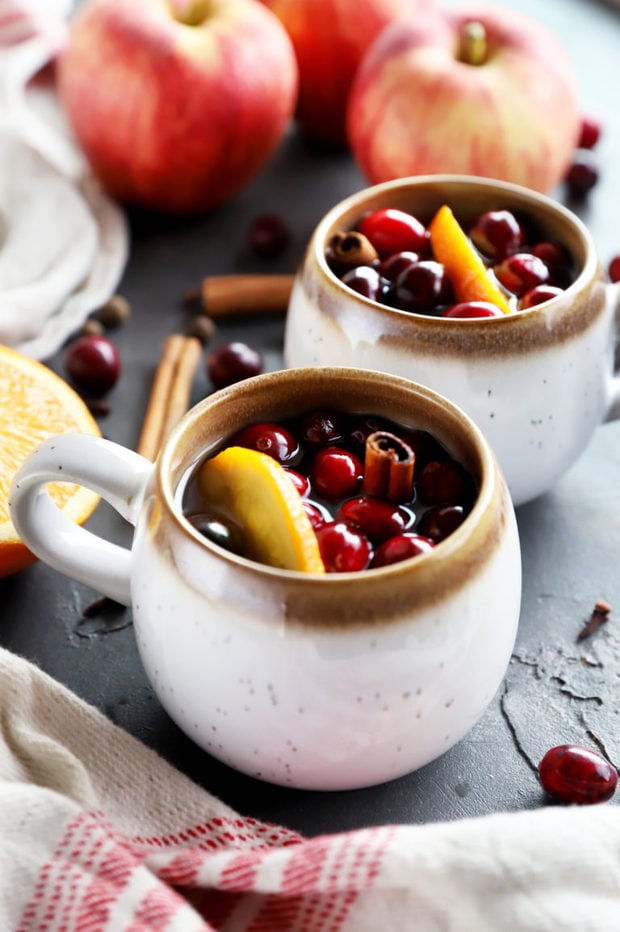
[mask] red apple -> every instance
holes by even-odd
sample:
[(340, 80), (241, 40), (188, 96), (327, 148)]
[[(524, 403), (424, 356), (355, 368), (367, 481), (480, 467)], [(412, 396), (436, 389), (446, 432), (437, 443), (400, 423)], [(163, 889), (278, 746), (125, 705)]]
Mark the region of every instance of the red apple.
[(385, 26), (396, 18), (430, 6), (434, 0), (325, 0), (262, 0), (282, 22), (290, 36), (297, 56), (300, 82), (296, 118), (302, 133), (310, 139), (334, 147), (346, 146), (346, 103), (351, 84), (356, 70), (366, 50)]
[(486, 176), (518, 183), (545, 193), (564, 177), (580, 132), (580, 114), (576, 81), (571, 63), (558, 38), (543, 25), (505, 6), (437, 11), (389, 25), (369, 49), (357, 73), (350, 94), (347, 118), (350, 147), (364, 175), (373, 183), (411, 175), (442, 173), (455, 173)]
[(73, 20), (69, 42), (58, 63), (58, 93), (77, 140), (106, 190), (119, 200), (166, 212), (208, 211), (234, 194), (258, 172), (279, 143), (294, 111), (297, 89), (297, 66), (291, 42), (278, 18), (256, 0), (86, 0)]

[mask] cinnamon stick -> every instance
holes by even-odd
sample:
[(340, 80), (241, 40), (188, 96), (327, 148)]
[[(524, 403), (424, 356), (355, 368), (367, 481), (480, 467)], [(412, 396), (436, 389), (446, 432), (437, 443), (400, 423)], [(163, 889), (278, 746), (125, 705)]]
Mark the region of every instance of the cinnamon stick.
[(286, 313), (295, 275), (289, 274), (232, 274), (206, 277), (201, 282), (201, 295), (204, 312), (213, 318), (219, 318), (245, 314), (255, 315), (269, 313)]
[(385, 498), (395, 503), (401, 503), (411, 501), (413, 489), (415, 453), (402, 439), (387, 431), (376, 431), (367, 437), (365, 451), (365, 472), (363, 486), (364, 495)]
[(151, 460), (155, 459), (163, 442), (170, 431), (188, 409), (194, 375), (202, 353), (202, 345), (196, 337), (172, 334), (164, 341), (155, 374), (137, 448), (137, 452)]

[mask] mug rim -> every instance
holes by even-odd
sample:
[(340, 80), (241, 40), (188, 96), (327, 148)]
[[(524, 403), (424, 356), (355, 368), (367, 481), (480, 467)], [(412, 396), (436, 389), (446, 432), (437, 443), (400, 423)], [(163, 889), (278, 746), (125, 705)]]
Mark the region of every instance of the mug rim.
[[(445, 173), (402, 177), (362, 188), (333, 205), (316, 225), (309, 247), (322, 274), (348, 299), (358, 300), (379, 313), (402, 320), (413, 319), (418, 323), (429, 320), (443, 327), (499, 326), (545, 312), (552, 303), (565, 296), (570, 300), (572, 292), (582, 287), (582, 280), (589, 279), (596, 274), (599, 263), (593, 239), (585, 223), (572, 211), (548, 195), (515, 183), (489, 177)], [(585, 260), (576, 278), (561, 294), (538, 305), (514, 313), (485, 318), (452, 318), (431, 316), (413, 311), (408, 311), (382, 304), (348, 288), (328, 265), (325, 255), (327, 232), (340, 216), (357, 207), (361, 209), (366, 201), (401, 188), (412, 189), (447, 184), (454, 184), (475, 189), (489, 186), (529, 201), (543, 208), (552, 210), (555, 215), (571, 225), (581, 238), (585, 247)]]
[[(406, 378), (375, 370), (352, 367), (305, 366), (280, 369), (260, 374), (214, 392), (193, 406), (169, 434), (157, 459), (155, 470), (155, 481), (169, 517), (180, 532), (228, 563), (243, 569), (257, 578), (295, 580), (301, 585), (316, 586), (350, 586), (352, 582), (368, 585), (407, 573), (426, 572), (427, 567), (453, 560), (464, 548), (490, 513), (501, 486), (510, 502), (509, 493), (490, 443), (468, 414), (454, 402), (432, 389)], [(178, 504), (178, 485), (172, 482), (176, 454), (184, 438), (204, 416), (211, 409), (243, 392), (252, 392), (255, 386), (288, 383), (320, 374), (320, 378), (332, 378), (363, 382), (367, 387), (373, 383), (388, 383), (394, 388), (417, 396), (447, 412), (453, 426), (458, 427), (460, 434), (480, 464), (480, 481), (475, 502), (462, 524), (429, 552), (386, 566), (352, 572), (319, 574), (270, 566), (229, 551), (201, 535), (183, 515)], [(198, 449), (192, 465), (200, 461), (202, 452)]]

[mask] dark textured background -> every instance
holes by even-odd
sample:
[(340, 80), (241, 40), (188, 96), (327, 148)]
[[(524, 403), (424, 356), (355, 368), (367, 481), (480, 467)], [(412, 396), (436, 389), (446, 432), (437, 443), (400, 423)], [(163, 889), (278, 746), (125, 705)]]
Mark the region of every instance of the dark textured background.
[[(423, 770), (383, 786), (346, 793), (312, 793), (273, 787), (235, 773), (194, 746), (165, 715), (146, 680), (136, 651), (129, 610), (85, 620), (81, 613), (97, 594), (38, 564), (0, 583), (0, 644), (32, 660), (243, 814), (277, 821), (308, 834), (386, 822), (424, 822), (538, 807), (545, 801), (534, 768), (545, 750), (556, 743), (577, 742), (603, 749), (617, 765), (620, 758), (620, 423), (601, 425), (584, 455), (552, 492), (517, 511), (524, 565), (524, 594), (518, 641), (504, 684), (482, 720), (460, 744)], [(205, 275), (242, 271), (293, 271), (316, 223), (329, 206), (365, 184), (349, 156), (313, 152), (292, 130), (275, 156), (257, 179), (220, 210), (207, 218), (177, 220), (133, 212), (131, 258), (119, 290), (129, 298), (134, 312), (129, 322), (112, 335), (124, 358), (123, 375), (109, 397), (113, 411), (100, 423), (106, 437), (135, 447), (161, 342), (168, 333), (184, 329), (187, 317), (180, 298)], [(620, 249), (620, 96), (616, 74), (620, 47), (620, 11), (596, 0), (516, 0), (511, 4), (550, 26), (567, 46), (578, 75), (584, 111), (600, 115), (605, 130), (597, 149), (602, 179), (584, 204), (569, 204), (590, 226), (604, 266)], [(295, 233), (290, 248), (278, 261), (253, 259), (246, 242), (247, 227), (256, 213), (281, 212)], [(238, 321), (218, 328), (217, 342), (239, 338), (262, 349), (268, 370), (281, 366), (282, 320), (275, 317), (258, 322)], [(101, 505), (88, 527), (120, 542), (129, 541), (129, 530), (107, 506)], [(588, 639), (578, 642), (577, 636), (599, 597), (612, 604), (611, 619)], [(202, 368), (195, 382), (194, 402), (212, 389)], [(48, 362), (63, 374), (61, 353)], [(565, 202), (565, 192), (560, 188), (555, 195)]]

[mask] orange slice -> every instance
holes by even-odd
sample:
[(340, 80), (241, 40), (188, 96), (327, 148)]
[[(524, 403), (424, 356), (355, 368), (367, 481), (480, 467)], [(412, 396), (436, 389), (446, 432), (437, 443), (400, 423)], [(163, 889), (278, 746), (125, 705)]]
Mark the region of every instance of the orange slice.
[(246, 556), (271, 566), (314, 573), (325, 572), (314, 530), (302, 504), (302, 499), (282, 466), (270, 456), (254, 450), (232, 445), (204, 463), (199, 476), (199, 486), (207, 502), (228, 513), (241, 526)]
[(485, 301), (497, 305), (505, 314), (510, 314), (511, 310), (506, 298), (490, 276), (487, 269), (455, 217), (449, 206), (443, 205), (436, 213), (429, 226), (431, 244), (435, 257), (445, 268), (459, 302), (474, 301)]
[[(62, 379), (44, 365), (14, 350), (0, 345), (0, 577), (11, 575), (34, 561), (35, 557), (19, 539), (9, 516), (8, 495), (12, 479), (23, 462), (41, 442), (51, 436), (71, 431), (77, 431), (100, 435), (98, 425), (79, 395)], [(55, 503), (73, 520), (81, 524), (91, 515), (99, 500), (98, 496), (90, 490), (68, 483), (50, 483), (47, 488)]]

